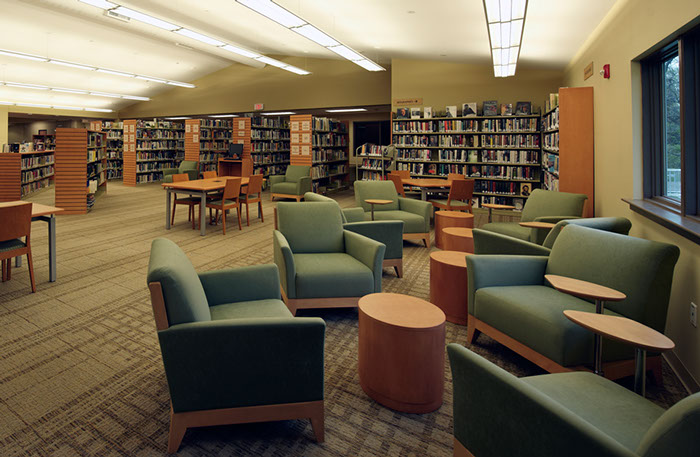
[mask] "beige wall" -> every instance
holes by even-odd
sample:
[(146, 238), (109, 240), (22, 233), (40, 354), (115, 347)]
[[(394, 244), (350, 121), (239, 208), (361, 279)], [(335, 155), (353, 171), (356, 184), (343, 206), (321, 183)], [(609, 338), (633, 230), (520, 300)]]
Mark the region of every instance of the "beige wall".
[[(640, 83), (639, 65), (631, 61), (700, 15), (700, 3), (696, 0), (636, 0), (620, 2), (583, 47), (580, 53), (567, 68), (564, 80), (566, 86), (594, 86), (596, 206), (598, 216), (625, 216), (633, 222), (632, 235), (674, 244), (681, 248), (681, 257), (676, 267), (666, 333), (677, 345), (675, 353), (696, 381), (700, 381), (700, 331), (689, 324), (689, 305), (692, 300), (700, 306), (700, 246), (631, 211), (621, 198), (642, 198)], [(589, 80), (583, 81), (583, 69), (591, 60), (594, 64), (594, 74)], [(598, 73), (603, 64), (611, 64), (611, 79), (605, 80)]]
[(390, 104), (391, 81), (390, 70), (382, 72), (369, 72), (348, 61), (287, 57), (279, 57), (284, 61), (311, 71), (312, 75), (300, 76), (270, 66), (260, 69), (239, 64), (235, 64), (193, 82), (197, 87), (193, 89), (177, 88), (156, 96), (149, 102), (142, 102), (123, 109), (119, 113), (119, 118), (154, 117), (185, 115), (198, 115), (252, 111), (255, 103), (264, 103), (266, 111), (313, 108), (357, 106)]
[(541, 106), (549, 93), (557, 91), (562, 81), (562, 71), (525, 68), (519, 67), (514, 77), (496, 79), (493, 75), (493, 67), (489, 64), (446, 63), (447, 62), (400, 59), (392, 59), (392, 101), (398, 98), (423, 98), (423, 106), (430, 106), (435, 110), (445, 111), (447, 105), (457, 105), (460, 111), (462, 103), (477, 102), (480, 111), (484, 100), (496, 100), (500, 103), (512, 103), (515, 108), (516, 101), (531, 101), (534, 107)]
[(84, 127), (81, 121), (39, 121), (27, 124), (22, 127), (13, 127), (11, 134), (10, 134), (8, 118), (11, 112), (31, 113), (37, 115), (37, 117), (46, 116), (69, 116), (80, 119), (84, 118), (86, 119), (95, 118), (108, 119), (112, 118), (104, 113), (86, 112), (78, 113), (72, 110), (59, 110), (43, 108), (15, 107), (11, 106), (0, 106), (0, 146), (9, 143), (7, 142), (31, 141), (32, 135), (38, 132), (38, 129), (48, 129), (51, 134), (55, 129), (56, 125), (67, 127)]

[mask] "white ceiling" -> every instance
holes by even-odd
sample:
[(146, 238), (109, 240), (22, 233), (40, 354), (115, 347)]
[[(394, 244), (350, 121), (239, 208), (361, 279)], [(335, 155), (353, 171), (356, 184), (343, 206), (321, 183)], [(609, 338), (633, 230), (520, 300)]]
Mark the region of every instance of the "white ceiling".
[[(126, 23), (105, 17), (99, 9), (75, 0), (0, 0), (0, 48), (7, 49), (151, 76), (188, 82), (237, 62), (257, 66), (261, 64), (185, 37), (134, 21)], [(276, 0), (283, 6), (347, 45), (385, 66), (394, 58), (481, 62), (491, 61), (482, 0)], [(225, 41), (265, 54), (303, 56), (337, 59), (335, 54), (265, 18), (232, 0), (111, 0), (120, 4)], [(529, 0), (519, 64), (563, 68), (617, 0)], [(0, 80), (145, 96), (152, 96), (173, 86), (0, 56)], [(0, 100), (119, 109), (134, 101), (12, 88), (0, 86)], [(176, 41), (192, 49), (176, 46)]]

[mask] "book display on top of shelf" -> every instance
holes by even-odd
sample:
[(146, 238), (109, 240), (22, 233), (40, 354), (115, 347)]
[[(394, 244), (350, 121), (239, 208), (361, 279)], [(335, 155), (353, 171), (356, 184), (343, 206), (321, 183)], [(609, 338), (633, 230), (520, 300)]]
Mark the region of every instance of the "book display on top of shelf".
[(421, 117), (421, 108), (416, 107), (412, 107), (411, 109), (410, 107), (410, 115), (411, 119), (420, 119)]
[(399, 119), (406, 119), (410, 118), (410, 112), (409, 108), (399, 108), (397, 109), (396, 118)]
[(416, 120), (394, 119), (392, 123), (392, 142), (397, 148), (396, 166), (397, 170), (409, 170), (414, 177), (445, 177), (450, 173), (463, 174), (476, 180), (474, 195), (478, 197), (480, 203), (512, 204), (514, 198), (526, 199), (534, 188), (540, 188), (541, 174), (541, 146), (540, 123), (537, 115), (518, 116), (514, 115), (485, 117), (469, 115), (455, 118), (447, 117)]
[(464, 103), (462, 106), (462, 117), (476, 117), (477, 115), (477, 103), (475, 102), (472, 102), (468, 103)]
[(349, 164), (347, 123), (332, 119), (307, 115), (292, 115), (290, 119), (290, 140), (291, 146), (290, 161), (291, 165), (311, 165), (312, 188), (314, 192), (324, 193), (347, 188)]
[(182, 123), (155, 119), (149, 121), (139, 120), (123, 120), (123, 129), (122, 142), (123, 146), (122, 157), (122, 171), (124, 185), (131, 186), (143, 183), (157, 182), (162, 180), (162, 168), (176, 168), (183, 157), (185, 129)]
[(457, 107), (456, 105), (452, 105), (450, 106), (446, 106), (446, 117), (453, 118), (459, 117), (458, 116), (457, 111)]
[(525, 102), (521, 101), (516, 103), (516, 107), (515, 112), (516, 115), (527, 115), (532, 114), (532, 111), (531, 102)]
[(497, 116), (498, 114), (498, 102), (494, 100), (490, 101), (484, 101), (483, 104), (483, 116)]
[(425, 107), (423, 108), (424, 112), (424, 118), (432, 118), (433, 113), (432, 108), (433, 107)]

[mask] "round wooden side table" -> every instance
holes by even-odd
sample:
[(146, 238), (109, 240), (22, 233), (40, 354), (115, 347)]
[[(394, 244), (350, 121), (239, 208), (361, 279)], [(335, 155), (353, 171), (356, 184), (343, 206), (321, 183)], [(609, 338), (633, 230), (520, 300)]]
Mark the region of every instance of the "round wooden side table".
[(466, 212), (456, 211), (437, 211), (435, 214), (435, 233), (436, 247), (440, 249), (445, 249), (444, 244), (444, 240), (443, 229), (449, 227), (455, 227), (474, 228), (474, 215)]
[(374, 205), (385, 205), (390, 204), (394, 201), (392, 200), (378, 199), (366, 199), (365, 202), (366, 203), (370, 204), (371, 210), (371, 220), (374, 221)]
[(467, 301), (467, 273), (466, 256), (465, 252), (449, 251), (435, 251), (430, 254), (430, 301), (444, 312), (448, 321), (460, 325), (467, 325), (468, 306)]
[(437, 409), (442, 405), (445, 355), (445, 315), (438, 307), (418, 298), (400, 294), (386, 293), (374, 293), (360, 298), (358, 308), (359, 343), (358, 348), (358, 367), (361, 386), (365, 393), (377, 402), (394, 410), (410, 413), (427, 413)]
[(447, 228), (443, 229), (444, 245), (445, 250), (466, 252), (467, 253), (474, 253), (474, 245), (472, 228), (452, 227)]

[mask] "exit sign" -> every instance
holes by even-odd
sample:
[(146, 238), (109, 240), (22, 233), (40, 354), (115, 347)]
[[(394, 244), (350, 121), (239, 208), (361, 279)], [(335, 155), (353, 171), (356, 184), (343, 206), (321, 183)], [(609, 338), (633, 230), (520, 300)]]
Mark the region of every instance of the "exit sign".
[(263, 110), (264, 108), (264, 104), (260, 103), (256, 103), (258, 104), (254, 104), (254, 110)]

